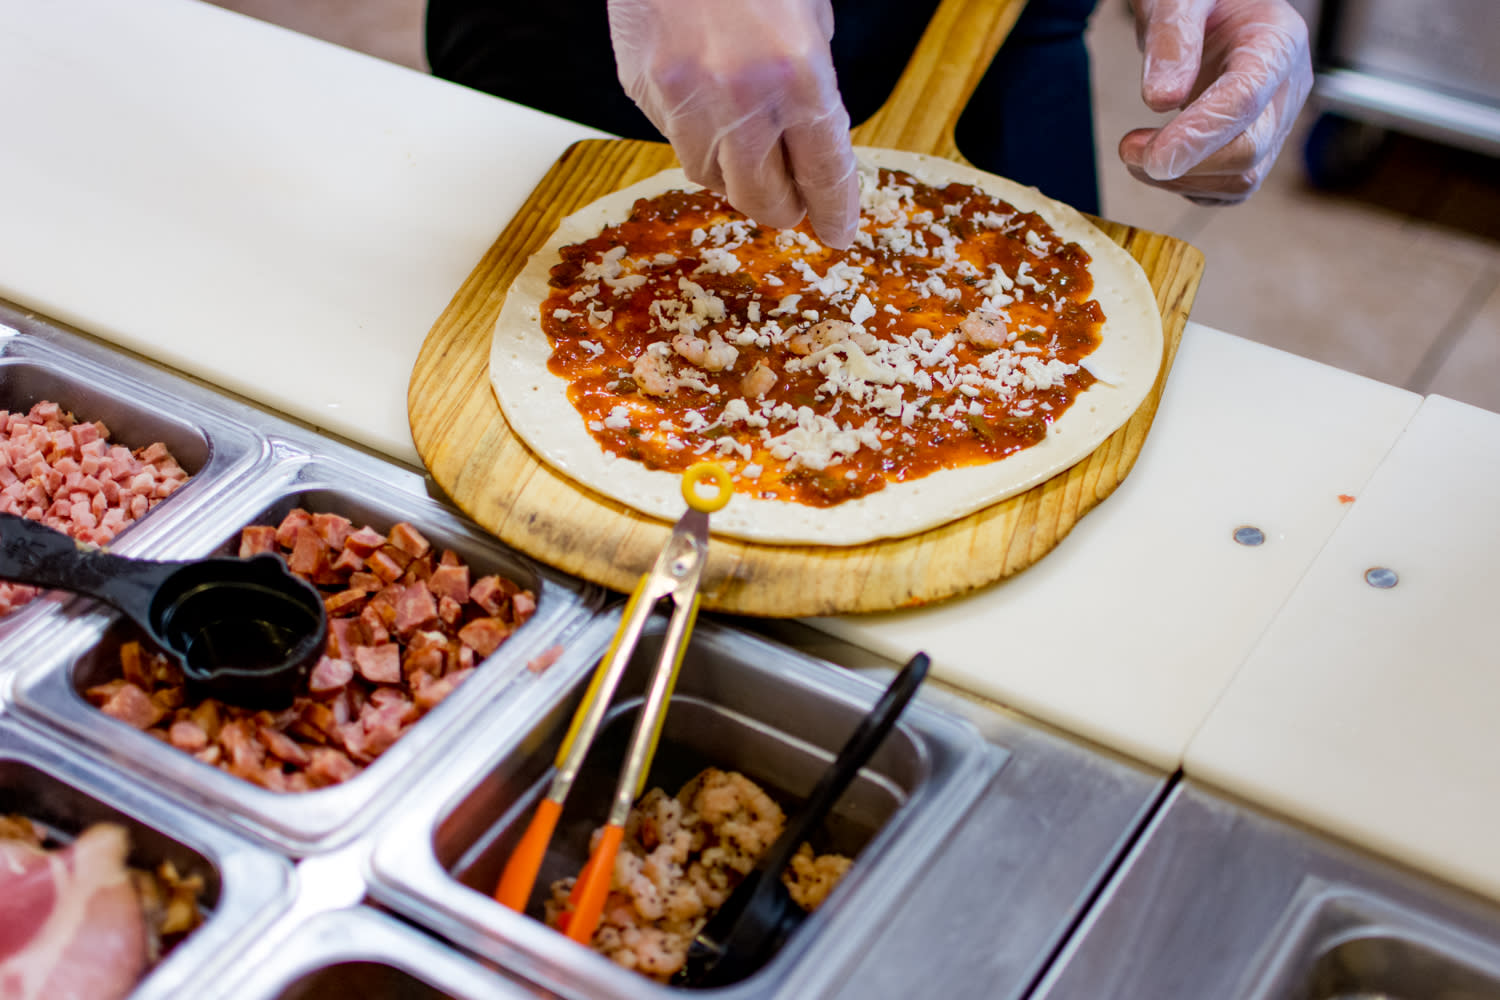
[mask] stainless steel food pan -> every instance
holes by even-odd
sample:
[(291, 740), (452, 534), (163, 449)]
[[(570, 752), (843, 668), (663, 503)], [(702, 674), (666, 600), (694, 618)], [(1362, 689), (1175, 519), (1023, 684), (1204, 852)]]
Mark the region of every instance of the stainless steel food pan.
[[(121, 533), (111, 548), (123, 554), (147, 553), (193, 507), (212, 493), (215, 484), (245, 469), (260, 457), (263, 442), (253, 431), (216, 410), (209, 394), (90, 342), (19, 317), (0, 303), (0, 409), (23, 412), (42, 400), (57, 402), (83, 421), (102, 420), (110, 430), (110, 441), (135, 449), (162, 441), (192, 478)], [(70, 595), (58, 594), (32, 603), (0, 621), (0, 638), (53, 609)], [(16, 331), (21, 330), (50, 331), (50, 338)]]
[(201, 984), (213, 976), (223, 957), (263, 932), (291, 902), (293, 870), (286, 860), (225, 831), (73, 752), (53, 746), (10, 718), (0, 716), (0, 813), (20, 813), (64, 835), (75, 835), (93, 823), (107, 821), (127, 827), (133, 850), (130, 862), (148, 868), (170, 859), (183, 874), (201, 873), (205, 879), (205, 920), (149, 973), (132, 995), (133, 1000), (194, 995)]
[(327, 998), (358, 998), (369, 1000), (537, 1000), (549, 995), (480, 964), (394, 917), (368, 906), (317, 914), (285, 930), (285, 934), (248, 964), (231, 964), (226, 972), (227, 989), (209, 995), (226, 1000), (323, 1000)]
[(400, 520), (415, 524), (435, 546), (454, 549), (477, 574), (500, 573), (536, 593), (537, 611), (480, 669), (363, 772), (343, 785), (297, 794), (271, 792), (214, 768), (92, 708), (81, 692), (116, 676), (119, 645), (134, 629), (100, 608), (78, 610), (66, 625), (5, 654), (38, 662), (16, 674), (13, 693), (17, 706), (25, 713), (117, 761), (151, 783), (163, 783), (183, 798), (295, 855), (347, 843), (374, 814), (377, 801), (405, 782), (425, 779), (422, 759), (467, 727), (477, 707), (527, 675), (526, 662), (553, 644), (566, 642), (569, 630), (593, 611), (598, 592), (519, 557), (422, 492), (420, 477), (385, 463), (357, 464), (309, 455), (294, 443), (274, 436), (269, 439), (273, 458), (219, 493), (213, 511), (180, 540), (200, 555), (230, 547), (244, 523), (275, 523), (293, 506), (338, 513), (384, 532)]
[[(550, 763), (589, 676), (618, 622), (613, 614), (597, 622), (587, 638), (505, 710), (486, 712), (490, 722), (447, 759), (449, 774), (410, 799), (378, 840), (371, 864), (372, 896), (565, 997), (650, 998), (678, 992), (616, 966), (527, 916), (503, 908), (488, 896), (510, 850), (544, 790)], [(924, 867), (1006, 758), (1005, 751), (986, 743), (972, 726), (916, 703), (835, 809), (818, 845), (858, 856), (853, 867), (823, 907), (806, 921), (768, 966), (721, 995), (811, 997), (838, 979)], [(706, 764), (742, 771), (791, 808), (805, 795), (880, 692), (880, 686), (823, 662), (710, 621), (701, 621), (687, 653), (648, 785), (673, 791)], [(611, 722), (566, 808), (540, 881), (576, 873), (586, 858), (588, 834), (602, 817), (659, 635), (658, 622), (623, 682)]]
[(1070, 998), (1277, 1000), (1329, 1000), (1362, 996), (1500, 998), (1500, 908), (1263, 814), (1187, 782), (1177, 788), (1037, 990), (1039, 1000)]

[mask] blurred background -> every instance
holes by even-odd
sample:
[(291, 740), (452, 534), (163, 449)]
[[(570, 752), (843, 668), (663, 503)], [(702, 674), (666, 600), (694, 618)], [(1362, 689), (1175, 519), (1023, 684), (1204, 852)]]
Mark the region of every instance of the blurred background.
[[(1419, 393), (1438, 393), (1500, 412), (1500, 161), (1460, 147), (1425, 141), (1410, 134), (1325, 118), (1311, 101), (1265, 185), (1246, 204), (1227, 208), (1201, 207), (1133, 181), (1114, 154), (1118, 141), (1128, 130), (1160, 122), (1139, 100), (1141, 62), (1127, 0), (1100, 0), (1089, 33), (1104, 216), (1185, 239), (1204, 251), (1208, 266), (1192, 316), (1201, 323)], [(222, 7), (425, 72), (422, 38), (423, 0), (211, 0)], [(1446, 0), (1445, 4), (1409, 4), (1412, 9), (1484, 7), (1494, 0)], [(1450, 18), (1449, 31), (1463, 27)]]

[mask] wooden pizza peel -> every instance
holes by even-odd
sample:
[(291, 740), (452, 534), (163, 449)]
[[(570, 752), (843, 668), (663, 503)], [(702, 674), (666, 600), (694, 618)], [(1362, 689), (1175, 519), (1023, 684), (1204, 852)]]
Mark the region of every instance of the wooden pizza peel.
[[(563, 217), (594, 199), (677, 164), (669, 145), (633, 140), (583, 140), (570, 147), (551, 169), (460, 288), (428, 334), (413, 369), (407, 401), (413, 440), (432, 477), (471, 518), (509, 544), (548, 565), (627, 593), (651, 564), (670, 532), (671, 526), (588, 490), (545, 465), (510, 431), (491, 389), (488, 368), (493, 327), (510, 283)], [(1203, 271), (1203, 255), (1182, 240), (1096, 219), (1099, 228), (1137, 258), (1156, 293), (1166, 335), (1162, 367), (1150, 393), (1131, 419), (1078, 464), (1024, 493), (935, 529), (908, 537), (846, 547), (764, 545), (715, 537), (702, 585), (703, 603), (710, 609), (757, 616), (818, 616), (913, 607), (965, 593), (1018, 573), (1048, 553), (1076, 523), (1124, 480), (1145, 442)], [(961, 161), (954, 139), (954, 125), (983, 72), (1019, 14), (1025, 0), (943, 0), (885, 106), (853, 132), (855, 143), (934, 154)]]

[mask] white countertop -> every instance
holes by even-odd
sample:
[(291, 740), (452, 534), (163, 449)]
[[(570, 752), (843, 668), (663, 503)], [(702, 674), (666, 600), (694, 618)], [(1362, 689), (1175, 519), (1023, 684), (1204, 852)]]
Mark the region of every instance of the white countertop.
[[(817, 621), (818, 627), (893, 656), (921, 646), (933, 652), (938, 676), (1164, 769), (1197, 768), (1236, 789), (1386, 850), (1420, 840), (1428, 849), (1403, 855), (1450, 876), (1439, 855), (1465, 846), (1415, 818), (1383, 840), (1368, 796), (1393, 789), (1392, 807), (1417, 810), (1489, 787), (1488, 774), (1473, 770), (1484, 705), (1494, 708), (1493, 656), (1484, 609), (1500, 605), (1500, 576), (1467, 561), (1482, 549), (1452, 550), (1423, 540), (1493, 539), (1493, 503), (1453, 502), (1435, 488), (1491, 489), (1492, 478), (1464, 478), (1476, 461), (1492, 472), (1498, 445), (1482, 434), (1413, 462), (1437, 402), (1401, 437), (1421, 401), (1417, 396), (1190, 323), (1151, 437), (1130, 479), (1046, 559), (1015, 579), (959, 601), (905, 614)], [(0, 295), (405, 462), (417, 464), (405, 418), (408, 372), (431, 323), (558, 154), (591, 130), (189, 0), (57, 0), (0, 6)], [(1408, 589), (1360, 601), (1396, 598), (1387, 617), (1324, 580), (1365, 530), (1378, 530)], [(1316, 810), (1304, 805), (1359, 771), (1364, 759), (1342, 759), (1357, 747), (1380, 748), (1354, 790)], [(1412, 753), (1395, 729), (1421, 718), (1423, 739), (1449, 717), (1464, 721)], [(1414, 597), (1447, 580), (1468, 588), (1461, 601)], [(1231, 540), (1239, 525), (1260, 527), (1268, 541), (1251, 549)], [(1443, 657), (1419, 669), (1412, 658), (1436, 635)], [(1286, 741), (1264, 760), (1251, 742), (1265, 732)], [(1292, 782), (1299, 752), (1321, 759)], [(1489, 867), (1487, 889), (1500, 898), (1500, 877)], [(1342, 730), (1313, 739), (1322, 719)], [(1355, 732), (1367, 717), (1382, 728)]]
[[(1429, 396), (1224, 693), (1187, 749), (1187, 773), (1500, 900), (1500, 801), (1494, 792), (1500, 768), (1500, 648), (1494, 618), (1500, 608), (1500, 415), (1440, 397)], [(1365, 577), (1371, 568), (1394, 572), (1394, 587), (1372, 587)]]

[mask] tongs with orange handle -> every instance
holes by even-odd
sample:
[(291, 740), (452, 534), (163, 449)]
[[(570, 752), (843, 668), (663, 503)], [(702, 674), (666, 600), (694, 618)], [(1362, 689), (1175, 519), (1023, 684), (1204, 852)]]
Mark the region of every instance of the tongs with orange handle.
[[(494, 896), (500, 903), (519, 912), (525, 909), (564, 804), (657, 602), (670, 596), (674, 607), (646, 696), (637, 719), (605, 827), (570, 896), (571, 910), (563, 916), (568, 937), (586, 945), (595, 931), (607, 897), (615, 861), (630, 808), (642, 792), (699, 604), (698, 589), (708, 551), (708, 514), (724, 507), (733, 492), (729, 476), (722, 467), (705, 461), (684, 472), (682, 492), (689, 509), (678, 521), (650, 571), (641, 579), (626, 606), (619, 629), (595, 673), (557, 753), (555, 774), (527, 829), (509, 857)], [(699, 484), (712, 484), (716, 493), (705, 497)]]

